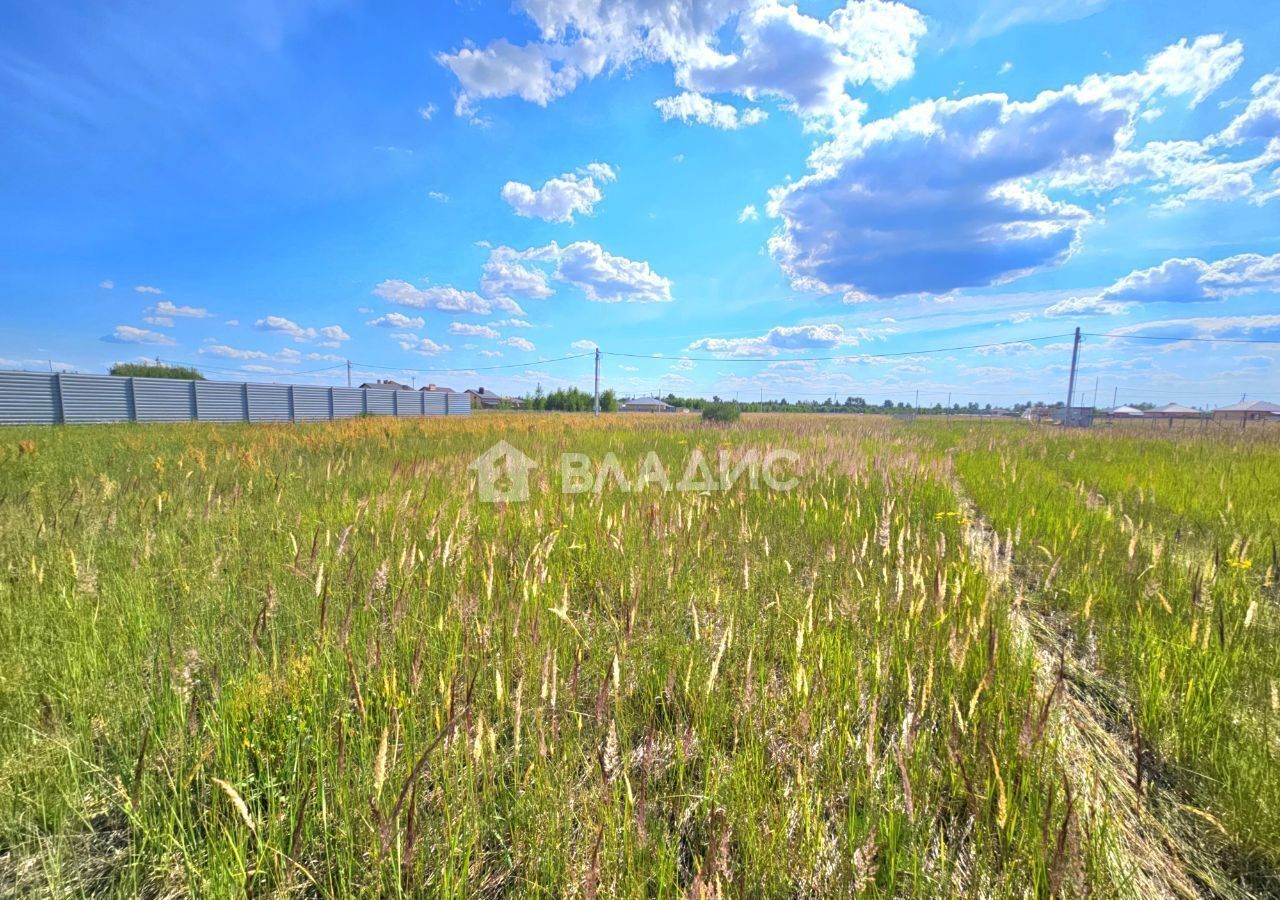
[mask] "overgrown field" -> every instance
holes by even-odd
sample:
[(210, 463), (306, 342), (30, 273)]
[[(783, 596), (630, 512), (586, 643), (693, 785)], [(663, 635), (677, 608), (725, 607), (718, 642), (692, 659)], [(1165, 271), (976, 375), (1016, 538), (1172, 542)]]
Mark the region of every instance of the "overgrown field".
[[(904, 896), (1280, 896), (1280, 612), (1275, 539), (1280, 531), (1280, 441), (1267, 431), (1162, 434), (1066, 433), (1011, 423), (899, 422), (871, 417), (748, 416), (728, 427), (679, 417), (491, 414), (464, 420), (361, 420), (298, 426), (131, 425), (0, 432), (0, 896), (238, 897), (341, 896), (735, 897)], [(534, 460), (528, 502), (481, 503), (468, 465), (501, 438)], [(752, 482), (748, 466), (731, 485), (704, 483), (758, 453), (781, 448), (797, 453), (790, 490)], [(561, 453), (619, 463), (600, 491), (561, 492)], [(701, 451), (700, 490), (662, 490), (650, 450), (677, 485)]]

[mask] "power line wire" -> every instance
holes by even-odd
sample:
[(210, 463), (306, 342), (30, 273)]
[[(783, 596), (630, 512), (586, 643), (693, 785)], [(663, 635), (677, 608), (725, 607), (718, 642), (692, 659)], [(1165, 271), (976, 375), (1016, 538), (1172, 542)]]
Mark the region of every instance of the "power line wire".
[(1158, 341), (1170, 343), (1189, 342), (1224, 343), (1253, 344), (1280, 345), (1280, 340), (1258, 339), (1243, 339), (1221, 338), (1161, 336), (1151, 335), (1109, 333), (1083, 333), (1087, 336), (1117, 339)]

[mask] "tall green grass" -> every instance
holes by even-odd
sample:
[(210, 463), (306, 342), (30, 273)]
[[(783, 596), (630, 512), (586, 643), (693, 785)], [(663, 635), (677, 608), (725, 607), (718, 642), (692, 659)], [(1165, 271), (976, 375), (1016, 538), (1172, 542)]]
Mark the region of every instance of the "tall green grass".
[[(725, 427), (672, 417), (537, 418), (498, 414), (468, 421), (361, 420), (300, 426), (138, 426), (6, 431), (0, 439), (0, 888), (11, 894), (425, 896), (921, 896), (1134, 894), (1133, 859), (1110, 806), (1093, 798), (1063, 759), (1058, 687), (1019, 626), (1018, 594), (975, 549), (954, 473), (992, 522), (1023, 520), (1014, 556), (1075, 553), (1058, 566), (1062, 611), (1095, 593), (1088, 617), (1074, 619), (1087, 646), (1088, 623), (1130, 619), (1144, 561), (1113, 548), (1129, 537), (1071, 487), (1040, 472), (1013, 432), (983, 452), (977, 436), (882, 420), (750, 417)], [(1272, 609), (1242, 625), (1245, 572), (1213, 582), (1230, 640), (1205, 652), (1168, 648), (1161, 603), (1141, 591), (1141, 628), (1096, 632), (1099, 660), (1131, 686), (1143, 732), (1178, 766), (1265, 762), (1256, 742), (1218, 758), (1212, 717), (1258, 707), (1267, 647), (1274, 647)], [(616, 456), (631, 473), (650, 450), (678, 474), (695, 448), (711, 459), (774, 446), (800, 454), (796, 489), (559, 493), (556, 460), (563, 451)], [(501, 437), (537, 461), (529, 503), (479, 504), (467, 465)], [(1242, 775), (1220, 807), (1198, 800), (1227, 833), (1229, 852), (1271, 864), (1263, 845), (1274, 819), (1237, 808), (1237, 792), (1270, 790), (1269, 776)], [(1191, 704), (1176, 698), (1183, 676), (1206, 680)]]

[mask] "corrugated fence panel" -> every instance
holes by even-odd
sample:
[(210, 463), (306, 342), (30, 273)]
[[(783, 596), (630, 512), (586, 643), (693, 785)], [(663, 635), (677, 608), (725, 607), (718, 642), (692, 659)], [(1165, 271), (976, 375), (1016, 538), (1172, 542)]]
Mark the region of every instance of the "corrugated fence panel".
[(134, 407), (137, 421), (191, 421), (194, 417), (192, 381), (183, 380), (134, 377), (133, 382)]
[(129, 378), (61, 374), (57, 376), (61, 384), (61, 396), (64, 422), (79, 423), (128, 421), (132, 419), (132, 407), (129, 394)]
[(270, 385), (248, 384), (249, 418), (252, 422), (272, 421), (288, 421), (290, 416), (289, 388), (285, 385)]
[(470, 415), (471, 405), (467, 394), (300, 386), (104, 376), (0, 371), (0, 424), (43, 424), (130, 421), (254, 421), (323, 420), (364, 414), (415, 416)]
[(333, 388), (334, 404), (334, 418), (356, 416), (363, 413), (363, 391), (359, 389), (347, 388)]
[(245, 403), (245, 385), (237, 383), (198, 381), (196, 385), (197, 409), (198, 418), (203, 421), (242, 422), (248, 418)]
[(56, 424), (60, 419), (54, 375), (22, 372), (0, 372), (0, 424)]
[(422, 412), (422, 395), (416, 392), (396, 391), (396, 416), (420, 416)]
[(293, 390), (294, 394), (294, 415), (296, 419), (303, 420), (330, 419), (330, 404), (329, 389), (312, 386), (295, 386)]
[(422, 394), (424, 405), (425, 415), (432, 416), (441, 416), (447, 414), (447, 409), (446, 402), (447, 394), (440, 392), (425, 392)]
[(394, 397), (392, 391), (382, 390), (365, 389), (367, 400), (367, 411), (371, 414), (384, 414), (389, 415), (393, 413), (393, 405)]

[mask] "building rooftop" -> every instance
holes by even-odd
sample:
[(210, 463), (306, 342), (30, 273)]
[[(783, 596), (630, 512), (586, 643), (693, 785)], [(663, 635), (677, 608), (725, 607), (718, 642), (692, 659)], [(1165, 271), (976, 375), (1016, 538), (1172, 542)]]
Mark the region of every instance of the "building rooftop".
[(1216, 409), (1215, 412), (1251, 412), (1280, 413), (1280, 404), (1276, 404), (1271, 402), (1260, 400), (1243, 401)]

